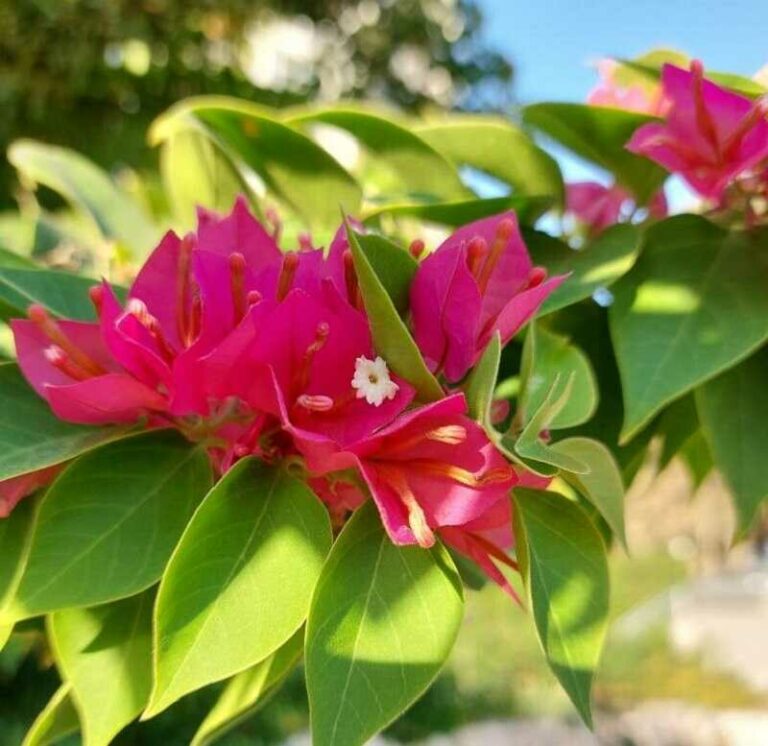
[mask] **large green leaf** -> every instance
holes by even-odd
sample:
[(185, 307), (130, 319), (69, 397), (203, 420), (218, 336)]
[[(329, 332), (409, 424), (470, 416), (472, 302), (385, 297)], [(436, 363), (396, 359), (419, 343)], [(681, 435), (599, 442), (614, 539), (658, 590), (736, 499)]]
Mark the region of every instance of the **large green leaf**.
[(144, 256), (154, 245), (158, 236), (158, 230), (144, 211), (134, 200), (118, 189), (109, 176), (88, 159), (75, 151), (30, 140), (18, 140), (9, 146), (8, 159), (24, 177), (53, 189), (89, 215), (106, 238), (115, 240), (139, 256)]
[(366, 147), (375, 157), (391, 167), (409, 193), (433, 195), (442, 198), (459, 197), (469, 192), (460, 180), (457, 170), (438, 152), (422, 138), (382, 115), (362, 110), (337, 107), (312, 111), (286, 120), (288, 124), (303, 127), (317, 123), (327, 124), (347, 131)]
[(509, 210), (514, 210), (520, 223), (524, 225), (531, 225), (548, 210), (553, 206), (553, 198), (546, 196), (513, 195), (507, 196), (446, 202), (415, 202), (374, 205), (367, 210), (363, 218), (366, 223), (374, 221), (385, 215), (412, 218), (453, 227), (459, 227), (468, 223)]
[(27, 733), (21, 746), (48, 746), (57, 742), (80, 729), (79, 717), (71, 698), (71, 686), (68, 682), (60, 686), (37, 717)]
[(305, 621), (313, 589), (332, 540), (328, 513), (304, 482), (252, 458), (242, 460), (216, 485), (199, 508), (175, 550), (161, 583), (157, 601), (155, 631), (155, 686), (145, 718), (157, 714), (186, 693), (245, 670), (280, 648)]
[(526, 123), (540, 130), (556, 140), (577, 155), (608, 170), (618, 181), (633, 192), (640, 203), (645, 204), (662, 185), (667, 176), (665, 171), (648, 159), (629, 152), (625, 146), (637, 128), (653, 120), (649, 115), (624, 110), (571, 103), (538, 103), (525, 107), (523, 116)]
[(90, 321), (95, 320), (95, 310), (89, 298), (89, 289), (96, 284), (94, 280), (64, 272), (36, 269), (25, 269), (0, 267), (0, 319), (21, 318), (26, 317), (28, 308), (32, 303), (42, 305), (55, 315), (70, 319)]
[(279, 199), (290, 206), (312, 226), (326, 226), (337, 223), (340, 206), (347, 214), (355, 214), (361, 202), (361, 191), (354, 179), (324, 150), (307, 137), (269, 115), (268, 110), (243, 101), (221, 97), (200, 97), (187, 100), (171, 108), (154, 123), (149, 136), (154, 143), (162, 142), (182, 129), (199, 129), (201, 123), (233, 160), (255, 172)]
[(524, 422), (528, 422), (533, 414), (539, 410), (558, 376), (563, 384), (567, 381), (571, 381), (570, 395), (562, 407), (546, 425), (550, 430), (576, 426), (586, 421), (593, 415), (598, 403), (599, 392), (591, 365), (585, 354), (566, 337), (551, 332), (534, 323), (530, 325), (525, 342), (523, 355), (526, 361), (525, 376), (522, 382), (519, 404), (524, 414)]
[(15, 363), (0, 364), (0, 479), (6, 479), (64, 462), (108, 441), (124, 437), (127, 431), (125, 427), (91, 427), (71, 424), (58, 419), (51, 411), (47, 403), (32, 390)]
[(563, 472), (562, 477), (574, 487), (597, 508), (613, 532), (626, 547), (626, 541), (624, 519), (624, 487), (621, 472), (610, 450), (602, 443), (593, 439), (581, 437), (573, 437), (556, 442), (550, 447), (560, 453), (564, 453), (589, 466), (589, 471), (582, 474)]
[(163, 182), (177, 218), (184, 227), (191, 229), (195, 224), (197, 205), (224, 213), (229, 211), (237, 196), (242, 193), (248, 193), (249, 189), (230, 158), (217, 142), (202, 130), (191, 128), (180, 130), (172, 134), (161, 144), (160, 165)]
[(410, 285), (418, 267), (418, 263), (407, 250), (398, 246), (382, 236), (377, 234), (356, 234), (357, 240), (374, 273), (386, 291), (399, 313), (403, 314), (409, 309), (409, 297)]
[(732, 492), (738, 518), (738, 530), (743, 533), (750, 527), (761, 503), (768, 498), (768, 469), (764, 460), (768, 454), (768, 348), (764, 348), (756, 354), (696, 390), (696, 406), (707, 438), (718, 466), (722, 472)]
[(80, 720), (84, 746), (107, 746), (120, 731), (140, 714), (147, 701), (151, 687), (151, 631), (153, 592), (144, 593), (109, 604), (90, 608), (61, 610), (51, 615), (48, 627), (56, 661), (64, 679), (71, 685), (71, 695)]
[(384, 531), (376, 507), (370, 501), (356, 513), (338, 538), (318, 583), (312, 603), (307, 628), (306, 670), (314, 746), (360, 746), (409, 707), (430, 686), (451, 650), (461, 622), (463, 603), (460, 579), (447, 552), (439, 545), (429, 550), (395, 546)]
[(528, 230), (523, 233), (533, 263), (545, 267), (551, 275), (571, 274), (567, 280), (550, 295), (539, 310), (538, 316), (553, 312), (591, 296), (599, 289), (608, 288), (632, 268), (640, 251), (640, 230), (635, 226), (627, 224), (611, 226), (592, 241), (579, 249), (573, 249), (562, 241), (539, 231)]
[(347, 232), (364, 304), (369, 318), (372, 334), (377, 352), (385, 359), (391, 369), (414, 386), (420, 399), (427, 401), (438, 400), (444, 396), (442, 388), (437, 380), (428, 369), (416, 345), (383, 283), (377, 274), (362, 247), (355, 232), (348, 228)]
[(467, 165), (483, 171), (512, 186), (517, 194), (550, 195), (561, 205), (564, 193), (562, 176), (555, 160), (535, 144), (526, 133), (507, 120), (485, 116), (454, 115), (447, 119), (416, 127), (416, 133), (457, 165)]
[(190, 746), (209, 746), (252, 715), (274, 693), (297, 663), (303, 650), (304, 642), (304, 629), (302, 628), (278, 650), (259, 663), (235, 676), (227, 685), (193, 737)]
[(726, 231), (697, 216), (683, 214), (648, 229), (643, 252), (634, 269), (614, 287), (615, 302), (610, 309), (611, 331), (621, 376), (625, 409), (623, 440), (631, 438), (665, 405), (744, 358), (768, 339), (768, 229), (747, 233)]
[(130, 438), (105, 446), (78, 460), (67, 468), (49, 489), (39, 507), (25, 571), (16, 593), (13, 610), (25, 617), (66, 607), (91, 605), (135, 594), (156, 582), (195, 508), (212, 482), (207, 456), (201, 448), (194, 446), (173, 431), (160, 431)]
[(591, 727), (592, 722), (590, 692), (595, 670), (598, 664), (606, 632), (609, 608), (609, 579), (605, 545), (598, 531), (577, 504), (556, 493), (518, 488), (514, 490), (516, 535), (518, 542), (518, 557), (537, 631), (547, 661), (586, 724)]

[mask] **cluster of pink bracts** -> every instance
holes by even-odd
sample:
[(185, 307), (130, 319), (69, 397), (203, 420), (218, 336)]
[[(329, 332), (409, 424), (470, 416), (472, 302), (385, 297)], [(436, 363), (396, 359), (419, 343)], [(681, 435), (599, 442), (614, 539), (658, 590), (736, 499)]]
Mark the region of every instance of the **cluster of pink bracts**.
[[(638, 128), (627, 144), (627, 150), (655, 161), (671, 173), (679, 174), (695, 192), (721, 210), (750, 197), (768, 198), (768, 100), (765, 96), (753, 100), (724, 88), (705, 78), (702, 64), (695, 60), (687, 70), (668, 64), (663, 66), (660, 86), (621, 85), (616, 78), (617, 63), (606, 61), (600, 68), (602, 81), (590, 94), (588, 101), (593, 105), (641, 112), (660, 118)], [(594, 234), (617, 222), (626, 205), (632, 201), (631, 194), (617, 184), (607, 187), (595, 182), (577, 182), (568, 185), (568, 210)], [(667, 209), (663, 192), (658, 192), (647, 207), (652, 218), (665, 217)]]
[[(144, 423), (149, 427), (176, 427), (191, 440), (205, 444), (218, 473), (223, 473), (238, 459), (251, 454), (270, 462), (287, 462), (299, 469), (339, 523), (370, 494), (376, 502), (389, 537), (397, 544), (431, 546), (436, 536), (477, 562), (495, 581), (510, 589), (495, 562), (511, 563), (506, 552), (513, 542), (508, 494), (514, 484), (542, 485), (541, 480), (510, 465), (476, 422), (467, 417), (465, 395), (450, 388), (467, 374), (497, 330), (505, 342), (512, 337), (563, 280), (532, 266), (513, 212), (486, 219), (460, 229), (420, 263), (411, 287), (410, 324), (428, 367), (443, 380), (446, 394), (441, 400), (418, 406), (412, 385), (393, 374), (375, 350), (345, 232), (340, 229), (326, 253), (305, 241), (300, 251), (284, 253), (240, 199), (226, 218), (201, 210), (197, 232), (182, 239), (169, 232), (140, 271), (123, 305), (106, 281), (90, 290), (99, 322), (56, 320), (40, 306), (30, 306), (27, 319), (12, 322), (19, 364), (29, 382), (61, 419), (79, 424)], [(6, 507), (51, 475), (5, 482)]]

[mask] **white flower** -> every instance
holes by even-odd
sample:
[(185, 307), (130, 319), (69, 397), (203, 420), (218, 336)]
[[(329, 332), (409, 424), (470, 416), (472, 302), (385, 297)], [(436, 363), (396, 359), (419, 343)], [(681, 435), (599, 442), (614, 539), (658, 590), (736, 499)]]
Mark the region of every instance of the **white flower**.
[(374, 361), (362, 356), (357, 358), (355, 365), (355, 372), (351, 384), (356, 391), (357, 398), (365, 398), (368, 403), (378, 407), (386, 400), (394, 398), (399, 388), (397, 384), (392, 381), (385, 360), (378, 356)]

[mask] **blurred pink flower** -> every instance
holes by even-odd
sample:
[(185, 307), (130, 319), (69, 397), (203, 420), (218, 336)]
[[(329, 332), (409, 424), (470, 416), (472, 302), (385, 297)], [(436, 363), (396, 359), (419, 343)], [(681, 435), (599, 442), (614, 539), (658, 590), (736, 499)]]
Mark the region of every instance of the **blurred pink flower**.
[(727, 90), (704, 78), (701, 62), (694, 61), (689, 71), (665, 64), (662, 73), (663, 92), (668, 104), (664, 122), (645, 124), (635, 132), (627, 146), (630, 151), (651, 158), (671, 172), (681, 174), (692, 187), (705, 198), (720, 202), (727, 187), (739, 176), (745, 176), (763, 167), (768, 156), (768, 103), (764, 98), (754, 102), (743, 96)]
[(503, 342), (507, 342), (536, 312), (541, 304), (567, 277), (561, 276), (546, 279), (546, 270), (533, 266), (519, 231), (515, 214), (509, 212), (471, 223), (459, 229), (420, 263), (410, 290), (412, 320), (415, 339), (428, 365), (433, 372), (443, 372), (449, 381), (459, 381), (478, 359), (494, 334), (499, 331)]
[[(620, 221), (622, 208), (634, 199), (629, 192), (617, 184), (607, 187), (596, 182), (586, 181), (584, 182), (572, 182), (566, 185), (566, 212), (570, 213), (581, 223), (586, 226), (589, 235), (596, 236), (608, 227)], [(655, 219), (663, 219), (668, 213), (666, 198), (662, 189), (652, 199), (648, 208), (649, 215)]]
[(617, 79), (618, 64), (615, 60), (605, 59), (598, 62), (598, 73), (600, 77), (600, 81), (588, 95), (587, 101), (590, 105), (607, 107), (649, 114), (654, 116), (660, 114), (663, 104), (663, 99), (658, 86), (644, 86), (639, 84), (629, 85), (622, 85)]

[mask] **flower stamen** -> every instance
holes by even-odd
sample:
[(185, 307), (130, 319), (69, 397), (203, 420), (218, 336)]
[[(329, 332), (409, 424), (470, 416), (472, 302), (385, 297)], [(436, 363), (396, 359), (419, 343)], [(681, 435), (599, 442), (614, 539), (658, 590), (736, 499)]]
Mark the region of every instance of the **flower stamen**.
[(91, 376), (97, 376), (106, 373), (105, 369), (71, 341), (56, 321), (52, 318), (44, 307), (38, 304), (31, 304), (28, 309), (28, 317), (54, 345), (62, 351), (77, 367)]

